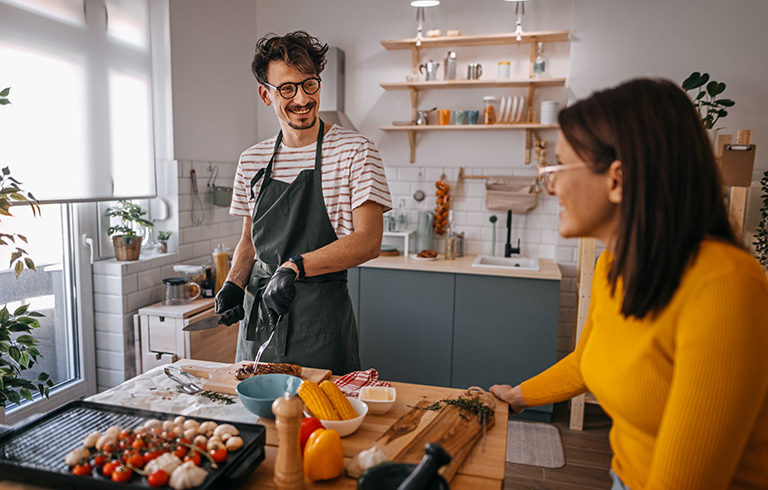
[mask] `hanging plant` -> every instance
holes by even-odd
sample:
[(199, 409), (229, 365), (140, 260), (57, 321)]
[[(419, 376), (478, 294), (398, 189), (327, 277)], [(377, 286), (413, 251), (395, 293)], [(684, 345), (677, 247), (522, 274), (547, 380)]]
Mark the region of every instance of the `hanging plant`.
[(766, 271), (768, 271), (768, 171), (765, 171), (761, 180), (761, 197), (763, 205), (760, 210), (761, 214), (761, 220), (755, 234), (755, 241), (753, 244), (758, 255), (758, 259)]

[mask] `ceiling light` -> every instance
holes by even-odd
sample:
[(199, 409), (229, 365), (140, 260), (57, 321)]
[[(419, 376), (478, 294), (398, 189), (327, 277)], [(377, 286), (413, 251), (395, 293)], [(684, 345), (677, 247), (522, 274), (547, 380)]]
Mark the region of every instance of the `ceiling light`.
[(440, 4), (440, 0), (414, 0), (409, 4), (413, 7), (431, 7), (436, 6)]

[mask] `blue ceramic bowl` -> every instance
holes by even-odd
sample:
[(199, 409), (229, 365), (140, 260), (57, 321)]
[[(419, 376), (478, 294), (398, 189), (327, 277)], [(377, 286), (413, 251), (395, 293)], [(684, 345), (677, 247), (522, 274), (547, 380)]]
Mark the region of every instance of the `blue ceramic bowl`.
[(272, 411), (272, 402), (286, 392), (295, 395), (302, 380), (295, 376), (283, 374), (264, 374), (251, 377), (242, 381), (236, 386), (236, 390), (241, 401), (246, 408), (253, 413), (261, 417), (273, 419), (274, 415)]

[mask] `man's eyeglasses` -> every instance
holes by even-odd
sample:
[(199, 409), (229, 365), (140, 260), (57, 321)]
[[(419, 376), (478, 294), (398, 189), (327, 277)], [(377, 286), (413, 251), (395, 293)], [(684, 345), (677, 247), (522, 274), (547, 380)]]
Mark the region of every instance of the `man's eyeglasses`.
[(545, 189), (548, 193), (553, 193), (554, 191), (555, 178), (557, 173), (563, 171), (583, 168), (587, 168), (585, 163), (581, 162), (581, 163), (565, 165), (555, 165), (543, 166), (538, 169), (541, 180), (544, 185)]
[(299, 85), (308, 96), (314, 94), (319, 90), (321, 82), (321, 77), (312, 77), (298, 83), (288, 82), (284, 83), (279, 86), (275, 86), (264, 81), (263, 84), (276, 90), (285, 99), (292, 99), (297, 94)]

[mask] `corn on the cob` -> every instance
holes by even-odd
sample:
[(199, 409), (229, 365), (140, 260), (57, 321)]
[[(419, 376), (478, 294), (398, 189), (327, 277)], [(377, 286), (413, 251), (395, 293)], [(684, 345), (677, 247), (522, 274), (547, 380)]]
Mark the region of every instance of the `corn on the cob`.
[(357, 414), (346, 397), (336, 384), (329, 380), (325, 380), (319, 386), (331, 402), (342, 420), (349, 420), (357, 417)]
[(308, 380), (304, 380), (298, 388), (297, 393), (312, 414), (318, 419), (334, 421), (342, 420), (330, 400), (319, 386), (315, 382)]

